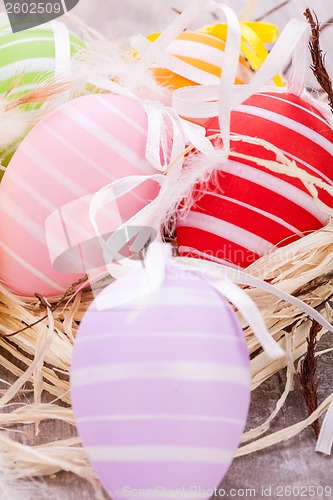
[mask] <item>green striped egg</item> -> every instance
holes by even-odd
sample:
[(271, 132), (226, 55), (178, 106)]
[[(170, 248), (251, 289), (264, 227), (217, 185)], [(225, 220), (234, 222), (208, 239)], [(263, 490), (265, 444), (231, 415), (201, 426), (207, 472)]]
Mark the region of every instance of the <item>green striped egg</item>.
[[(12, 33), (7, 16), (0, 16), (0, 93), (5, 93), (21, 75), (22, 76), (17, 91), (20, 94), (26, 93), (35, 86), (54, 74), (56, 68), (57, 52), (62, 51), (59, 55), (60, 59), (64, 57), (68, 54), (72, 55), (84, 47), (84, 44), (79, 38), (68, 31), (64, 24), (58, 21), (54, 21), (26, 30), (16, 33)], [(70, 45), (67, 47), (63, 45)]]
[[(69, 69), (69, 61), (74, 54), (86, 45), (76, 36), (68, 31), (65, 25), (57, 20), (20, 32), (12, 33), (7, 15), (1, 14), (0, 19), (0, 94), (4, 94), (15, 85), (10, 94), (9, 99), (20, 97), (55, 75)], [(6, 151), (0, 151), (0, 156), (5, 167), (19, 144), (14, 144)], [(42, 103), (30, 105), (37, 109)]]

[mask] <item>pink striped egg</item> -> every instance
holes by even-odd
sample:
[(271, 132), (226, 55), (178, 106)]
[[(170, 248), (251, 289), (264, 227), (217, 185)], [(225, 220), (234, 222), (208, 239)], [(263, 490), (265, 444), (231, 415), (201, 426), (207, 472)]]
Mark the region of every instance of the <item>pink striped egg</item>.
[[(228, 160), (222, 165), (205, 193), (191, 210), (185, 219), (178, 222), (177, 236), (181, 255), (201, 258), (246, 267), (278, 246), (283, 246), (303, 236), (306, 232), (316, 230), (324, 226), (328, 221), (328, 217), (311, 196), (301, 181), (287, 175), (273, 172), (255, 162), (237, 158), (235, 152), (268, 160), (275, 160), (275, 154), (261, 146), (235, 141), (230, 144), (232, 151)], [(267, 141), (282, 151), (287, 158), (295, 161), (298, 167), (331, 185), (333, 184), (333, 132), (331, 127), (322, 115), (310, 104), (292, 94), (264, 92), (253, 96), (232, 112), (231, 129), (232, 134), (241, 134)], [(208, 125), (207, 134), (211, 135), (219, 132), (218, 119), (213, 119)], [(332, 197), (323, 190), (319, 190), (319, 198), (331, 207), (333, 203)], [(199, 193), (203, 189), (197, 185), (196, 189)]]
[[(137, 275), (128, 276), (108, 286), (91, 306), (82, 320), (74, 348), (71, 372), (71, 397), (79, 434), (88, 456), (104, 487), (114, 500), (126, 498), (175, 499), (193, 498), (206, 499), (210, 498), (229, 468), (243, 432), (247, 417), (250, 397), (249, 356), (241, 327), (234, 312), (209, 284), (193, 273), (183, 272), (174, 267), (169, 267), (164, 280), (159, 288), (136, 300), (112, 307), (113, 300), (127, 295), (128, 290), (139, 289), (140, 284)], [(98, 309), (98, 300), (106, 306)]]
[[(116, 179), (131, 175), (147, 175), (157, 172), (147, 161), (145, 156), (148, 120), (142, 104), (127, 98), (107, 94), (83, 96), (63, 105), (39, 122), (22, 143), (10, 163), (0, 187), (0, 279), (14, 291), (22, 295), (31, 296), (36, 292), (46, 296), (62, 294), (66, 288), (86, 272), (85, 242), (96, 236), (88, 217), (91, 198), (93, 193)], [(99, 222), (104, 234), (110, 232), (146, 205), (157, 193), (156, 183), (146, 182), (141, 187), (126, 195), (104, 210)], [(51, 241), (46, 240), (46, 220)]]

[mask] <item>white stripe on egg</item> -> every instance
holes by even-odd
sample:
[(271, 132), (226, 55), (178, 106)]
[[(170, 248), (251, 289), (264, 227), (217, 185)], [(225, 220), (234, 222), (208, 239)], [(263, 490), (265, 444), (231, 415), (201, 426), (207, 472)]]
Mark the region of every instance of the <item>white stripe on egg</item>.
[(91, 447), (89, 445), (86, 449), (90, 459), (96, 462), (112, 461), (117, 462), (161, 462), (184, 463), (213, 464), (219, 464), (224, 465), (229, 463), (232, 456), (232, 451), (218, 448), (191, 447), (189, 446), (99, 446)]
[(72, 388), (83, 387), (127, 380), (175, 380), (209, 382), (231, 382), (235, 384), (248, 386), (249, 380), (249, 376), (247, 368), (219, 363), (210, 363), (193, 361), (173, 362), (164, 362), (126, 363), (117, 363), (111, 364), (86, 366), (82, 369), (73, 369), (71, 376), (71, 382)]

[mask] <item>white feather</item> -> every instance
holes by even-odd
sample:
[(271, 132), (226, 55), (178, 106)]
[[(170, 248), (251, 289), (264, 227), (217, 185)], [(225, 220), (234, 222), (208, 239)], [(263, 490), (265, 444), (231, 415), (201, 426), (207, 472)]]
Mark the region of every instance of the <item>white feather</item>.
[(106, 82), (114, 82), (139, 98), (144, 99), (155, 99), (167, 105), (171, 104), (171, 93), (167, 88), (160, 85), (156, 82), (152, 74), (148, 71), (142, 70), (138, 64), (135, 55), (128, 46), (123, 46), (113, 41), (107, 41), (99, 40), (94, 42), (88, 43), (87, 48), (83, 50), (73, 59), (71, 77), (72, 92), (78, 94), (86, 93), (87, 85), (91, 84), (92, 78), (96, 80), (105, 78)]
[(19, 109), (15, 107), (11, 108), (8, 108), (8, 102), (5, 96), (0, 96), (0, 151), (4, 150), (19, 139), (26, 133), (29, 128), (32, 117), (32, 113), (28, 112), (23, 112)]

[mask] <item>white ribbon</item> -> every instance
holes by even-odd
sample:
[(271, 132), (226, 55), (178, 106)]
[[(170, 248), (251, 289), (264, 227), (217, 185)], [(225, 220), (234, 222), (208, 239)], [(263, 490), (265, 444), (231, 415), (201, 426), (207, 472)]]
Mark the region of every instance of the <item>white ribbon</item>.
[[(171, 246), (153, 243), (149, 248), (143, 261), (132, 261), (130, 272), (119, 275), (120, 280), (113, 283), (111, 289), (108, 287), (95, 298), (93, 307), (101, 311), (107, 309), (123, 306), (135, 300), (139, 309), (140, 305), (144, 305), (145, 297), (159, 287), (163, 282), (165, 278), (166, 262), (170, 261), (172, 253)], [(136, 276), (137, 282), (135, 287), (133, 287), (133, 275)], [(110, 301), (109, 291), (112, 293), (112, 300)], [(126, 280), (130, 281), (127, 287), (125, 286)]]
[(288, 92), (298, 96), (302, 95), (305, 89), (308, 67), (309, 69), (309, 60), (308, 62), (309, 54), (308, 46), (309, 36), (309, 28), (308, 24), (306, 28), (304, 25), (304, 32), (301, 31), (300, 37), (293, 51), (292, 56), (292, 69), (288, 84)]
[[(161, 146), (160, 142), (164, 140), (158, 131), (155, 137), (153, 124), (157, 121), (153, 115), (148, 134), (147, 147), (147, 156), (152, 161), (156, 168), (162, 170), (164, 173), (149, 175), (139, 175), (126, 177), (115, 181), (105, 186), (95, 193), (91, 201), (89, 212), (89, 219), (99, 239), (111, 275), (116, 277), (126, 271), (119, 268), (129, 263), (124, 259), (120, 251), (130, 240), (127, 236), (128, 228), (138, 227), (137, 238), (134, 243), (137, 253), (142, 250), (147, 242), (144, 238), (146, 228), (154, 228), (158, 233), (167, 216), (181, 201), (198, 181), (217, 168), (226, 158), (226, 151), (215, 150), (210, 142), (201, 133), (202, 127), (197, 126), (180, 119), (181, 125), (176, 125), (174, 131), (178, 133), (183, 132), (184, 136), (191, 138), (191, 142), (205, 152), (200, 156), (197, 152), (194, 158), (202, 161), (201, 166), (191, 161), (184, 165), (184, 149), (180, 156), (176, 156), (178, 145), (170, 156), (176, 157), (174, 163), (164, 172), (165, 167), (155, 153)], [(158, 183), (161, 187), (160, 191), (156, 198), (150, 202), (131, 218), (120, 225), (107, 241), (102, 238), (97, 222), (97, 213), (103, 206), (115, 201), (134, 190), (148, 180)], [(143, 245), (139, 249), (139, 242)], [(165, 141), (161, 147), (166, 146)]]
[[(125, 231), (128, 226), (151, 226), (159, 230), (158, 223), (172, 206), (170, 198), (175, 190), (182, 172), (182, 152), (187, 139), (208, 157), (207, 164), (211, 164), (214, 153), (213, 147), (204, 136), (203, 129), (182, 119), (172, 110), (154, 102), (145, 102), (144, 107), (148, 116), (147, 159), (161, 172), (167, 171), (167, 175), (135, 176), (112, 183), (95, 194), (90, 211), (90, 220), (98, 235), (100, 234), (96, 222), (96, 215), (101, 206), (126, 194), (149, 179), (159, 183), (161, 187), (158, 197), (118, 229)], [(233, 68), (231, 72), (225, 71), (222, 76), (220, 87), (190, 87), (174, 92), (174, 109), (183, 115), (191, 115), (199, 118), (219, 115), (224, 133), (224, 143), (228, 145), (219, 159), (221, 163), (228, 157), (230, 113), (229, 104), (221, 108), (219, 103), (210, 101), (219, 99), (224, 91), (234, 87), (234, 77), (239, 55), (238, 45), (239, 25), (234, 13), (228, 8), (213, 1), (199, 0), (191, 6), (162, 34), (141, 59), (140, 63), (149, 65), (156, 56), (156, 50), (162, 50), (198, 13), (198, 9), (214, 10), (218, 7), (226, 13), (227, 21), (238, 27), (230, 30), (231, 40), (228, 35), (226, 52), (228, 60)], [(300, 43), (304, 44), (308, 29), (307, 24), (293, 19), (288, 25), (266, 60), (249, 85), (236, 86), (231, 100), (233, 108), (260, 88), (280, 71), (294, 50)], [(322, 321), (321, 315), (298, 300), (281, 292), (259, 280), (254, 285), (254, 278), (246, 277), (251, 280), (252, 285), (274, 293), (283, 299), (291, 301), (312, 317)], [(304, 57), (294, 57), (294, 69), (291, 87), (300, 92), (304, 81)], [(126, 243), (113, 234), (107, 243), (103, 240), (103, 249), (117, 260), (122, 244)], [(179, 191), (179, 202), (187, 191)], [(168, 153), (172, 137), (171, 154)], [(168, 170), (168, 162), (174, 163)], [(223, 118), (226, 113), (229, 119)], [(217, 152), (215, 160), (219, 158)], [(230, 279), (235, 279), (234, 274)], [(209, 167), (203, 173), (209, 171)]]
[[(206, 118), (218, 116), (222, 137), (226, 136), (230, 132), (229, 121), (226, 122), (221, 107), (221, 101), (229, 100), (229, 111), (235, 108), (255, 93), (261, 90), (277, 74), (282, 71), (290, 58), (294, 53), (292, 75), (289, 85), (289, 91), (301, 95), (304, 89), (306, 75), (307, 59), (306, 52), (309, 29), (308, 24), (292, 18), (279, 38), (268, 56), (249, 84), (239, 85), (234, 85), (230, 96), (229, 86), (226, 93), (226, 85), (223, 77), (227, 78), (225, 71), (222, 75), (220, 86), (216, 85), (196, 87), (188, 87), (176, 90), (173, 94), (173, 108), (180, 116), (195, 118)], [(239, 60), (234, 53), (229, 57), (234, 57), (234, 62)], [(275, 86), (272, 90), (278, 90)]]
[[(182, 169), (186, 145), (190, 144), (210, 158), (214, 156), (214, 148), (209, 140), (205, 136), (206, 132), (204, 128), (180, 118), (174, 110), (154, 101), (143, 101), (143, 106), (148, 116), (148, 126), (146, 152), (146, 158), (159, 172), (168, 172), (166, 183), (161, 177), (152, 176), (148, 177), (162, 186), (159, 196), (126, 224), (131, 225), (144, 226), (154, 219), (154, 211), (161, 212), (164, 207), (166, 215), (170, 206), (168, 202), (168, 189), (172, 189), (179, 179)], [(238, 67), (241, 37), (240, 26), (236, 15), (229, 7), (212, 0), (197, 0), (172, 23), (148, 49), (137, 64), (147, 68), (179, 33), (184, 30), (193, 19), (203, 12), (209, 12), (219, 10), (224, 13), (228, 24), (228, 34), (225, 51), (225, 58), (226, 67), (221, 80), (221, 91), (225, 97), (219, 106), (220, 113), (223, 118), (224, 142), (224, 153), (216, 152), (216, 160), (220, 153), (220, 160), (224, 161), (228, 155), (230, 140), (229, 136), (230, 110), (230, 99)], [(94, 196), (90, 212), (90, 219), (98, 235), (99, 233), (96, 223), (96, 215), (101, 206), (109, 201), (115, 200), (133, 189), (149, 178), (134, 176), (123, 181), (116, 181), (105, 187)], [(116, 92), (122, 95), (128, 95), (127, 91), (117, 84), (100, 78), (96, 84), (110, 91)], [(124, 225), (118, 229), (126, 229)]]
[[(54, 60), (54, 73), (55, 77), (61, 77), (66, 78), (69, 76), (71, 67), (71, 44), (70, 37), (68, 29), (65, 24), (59, 21), (51, 21), (49, 24), (53, 32), (55, 53)], [(70, 93), (69, 90), (62, 93), (57, 99), (57, 105), (60, 105), (68, 101), (70, 97)]]
[[(264, 325), (262, 317), (255, 304), (246, 293), (235, 285), (235, 283), (249, 286), (257, 288), (272, 294), (285, 301), (297, 307), (329, 331), (333, 332), (333, 326), (317, 311), (292, 295), (286, 293), (260, 279), (254, 277), (243, 271), (212, 262), (203, 260), (185, 257), (180, 257), (176, 259), (180, 267), (184, 269), (197, 269), (201, 271), (203, 276), (219, 291), (225, 295), (239, 310), (247, 321), (263, 348), (271, 359), (276, 359), (281, 357), (281, 349), (267, 331)], [(228, 280), (228, 288), (224, 288), (225, 286), (221, 280)]]
[(333, 333), (333, 326), (316, 310), (299, 299), (258, 278), (254, 277), (239, 269), (235, 269), (224, 265), (209, 261), (186, 257), (178, 257), (179, 264), (199, 269), (216, 279), (220, 277), (227, 277), (235, 283), (248, 286), (254, 287), (274, 295), (280, 299), (290, 303), (302, 311), (308, 316), (319, 323), (322, 326), (329, 331)]
[(209, 282), (216, 290), (227, 298), (239, 311), (251, 327), (254, 333), (258, 339), (269, 358), (273, 360), (283, 357), (285, 353), (279, 345), (268, 332), (260, 312), (253, 300), (240, 288), (229, 279), (225, 277), (217, 280), (210, 276)]
[(316, 447), (316, 451), (327, 455), (331, 455), (333, 444), (333, 401), (328, 410), (324, 420), (322, 426)]
[[(156, 61), (161, 62), (164, 66), (193, 81), (201, 84), (214, 83), (217, 78), (211, 79), (206, 73), (199, 70), (169, 54), (164, 52), (168, 46), (180, 33), (186, 29), (189, 25), (197, 16), (215, 11), (220, 11), (225, 17), (228, 27), (228, 31), (224, 55), (224, 64), (217, 96), (218, 100), (217, 104), (218, 112), (215, 116), (219, 115), (222, 138), (225, 150), (229, 152), (230, 146), (230, 115), (234, 84), (237, 74), (238, 69), (241, 44), (241, 30), (239, 21), (236, 14), (231, 8), (224, 4), (214, 0), (197, 0), (191, 5), (159, 36), (155, 42), (143, 42), (142, 37), (137, 37), (132, 41), (137, 50), (148, 48), (138, 64), (147, 69)], [(178, 115), (191, 117), (191, 113), (183, 114), (177, 111)]]
[[(210, 155), (195, 155), (197, 162), (190, 161), (184, 165), (181, 161), (174, 164), (172, 168), (169, 168), (166, 174), (142, 175), (132, 176), (115, 181), (95, 193), (90, 204), (89, 219), (99, 239), (110, 274), (116, 278), (126, 272), (126, 266), (131, 265), (130, 261), (126, 261), (121, 254), (121, 250), (131, 239), (136, 238), (131, 247), (132, 252), (139, 253), (149, 242), (152, 229), (156, 230), (158, 234), (168, 215), (173, 214), (180, 201), (185, 198), (189, 190), (202, 178), (215, 170), (224, 158), (225, 152), (212, 150)], [(138, 187), (148, 180), (158, 183), (161, 187), (160, 191), (156, 198), (149, 203), (131, 218), (120, 225), (106, 242), (102, 237), (96, 220), (98, 212), (103, 206), (115, 201)], [(133, 234), (133, 228), (137, 228), (137, 234)]]
[(179, 172), (182, 167), (186, 145), (191, 144), (199, 151), (209, 154), (214, 151), (212, 144), (205, 136), (206, 132), (204, 128), (180, 118), (172, 108), (165, 107), (164, 105), (156, 101), (143, 101), (142, 104), (146, 112), (148, 119), (147, 146), (146, 147), (146, 160), (158, 170), (165, 173), (170, 165), (173, 170)]
[(57, 21), (51, 21), (50, 26), (53, 31), (54, 40), (55, 48), (55, 77), (64, 74), (69, 74), (70, 70), (71, 54), (71, 46), (70, 37), (68, 29), (64, 23)]
[[(143, 228), (156, 227), (155, 219), (159, 213), (167, 213), (170, 194), (170, 190), (178, 178), (179, 173), (171, 169), (167, 176), (160, 174), (149, 176), (134, 176), (116, 181), (97, 192), (92, 201), (90, 208), (90, 220), (97, 234), (100, 238), (100, 242), (104, 252), (105, 259), (108, 264), (110, 274), (115, 277), (119, 277), (127, 272), (126, 268), (128, 264), (120, 252), (128, 241), (125, 230), (133, 226), (138, 228), (137, 238), (132, 245), (132, 250), (138, 252), (143, 249), (149, 238), (149, 233), (142, 232)], [(178, 265), (192, 269), (196, 268), (206, 274), (212, 282), (213, 286), (221, 279), (228, 279), (235, 283), (258, 288), (292, 304), (329, 331), (333, 332), (333, 326), (316, 310), (299, 299), (258, 278), (252, 276), (241, 270), (208, 261), (184, 257), (177, 259)], [(152, 180), (160, 184), (161, 188), (159, 196), (128, 221), (121, 225), (115, 233), (106, 241), (101, 237), (96, 220), (97, 214), (101, 206), (117, 199), (133, 190), (147, 180)], [(261, 344), (269, 351), (269, 345), (260, 337)], [(246, 317), (251, 327), (251, 310)], [(238, 301), (234, 288), (231, 292), (235, 301)], [(270, 355), (274, 358), (273, 350)], [(261, 330), (257, 326), (255, 330)]]
[[(190, 144), (207, 156), (207, 167), (203, 173), (209, 172), (211, 160), (223, 162), (228, 157), (230, 141), (229, 133), (230, 125), (230, 100), (238, 67), (241, 38), (240, 26), (236, 15), (229, 7), (212, 0), (197, 0), (172, 23), (148, 49), (141, 59), (138, 64), (148, 68), (156, 58), (180, 32), (184, 30), (193, 19), (203, 12), (209, 12), (219, 10), (223, 12), (228, 24), (228, 34), (225, 51), (225, 61), (226, 67), (221, 79), (221, 91), (225, 97), (219, 106), (220, 113), (223, 118), (224, 142), (224, 152), (214, 151), (214, 147), (205, 136), (206, 132), (204, 128), (180, 118), (174, 110), (154, 101), (143, 101), (143, 106), (148, 116), (148, 126), (146, 152), (146, 158), (159, 172), (168, 172), (165, 178), (155, 175), (147, 177), (143, 176), (133, 176), (127, 179), (113, 182), (95, 194), (90, 209), (90, 220), (98, 235), (100, 235), (96, 222), (97, 211), (105, 204), (114, 201), (137, 187), (148, 179), (158, 182), (162, 187), (158, 197), (118, 229), (126, 235), (126, 226), (148, 226), (155, 220), (159, 220), (158, 214), (167, 214), (172, 205), (170, 201), (170, 190), (174, 191), (182, 172), (186, 144)], [(124, 240), (118, 235), (112, 235), (107, 243), (101, 240), (101, 244), (110, 257), (114, 254), (115, 260), (120, 256), (119, 251)], [(103, 79), (96, 83), (112, 91), (117, 91), (117, 84)], [(180, 191), (179, 202), (190, 186), (189, 184), (184, 191)], [(119, 86), (119, 93), (124, 95), (124, 90)]]
[[(251, 326), (255, 334), (260, 341), (268, 356), (274, 360), (285, 356), (285, 352), (272, 337), (269, 333), (265, 325), (259, 310), (247, 293), (238, 287), (226, 276), (221, 276), (217, 277), (203, 269), (195, 269), (195, 266), (181, 264), (179, 259), (172, 259), (171, 246), (157, 242), (153, 242), (150, 246), (147, 252), (144, 262), (137, 262), (124, 277), (124, 274), (118, 290), (116, 282), (111, 289), (113, 296), (111, 303), (108, 292), (105, 295), (103, 292), (96, 298), (94, 303), (98, 310), (123, 305), (135, 299), (137, 300), (142, 299), (141, 303), (144, 307), (145, 301), (145, 296), (153, 291), (162, 284), (165, 274), (165, 268), (169, 265), (175, 265), (178, 269), (192, 272), (195, 270), (199, 277), (207, 282), (230, 302), (234, 304)], [(131, 284), (133, 283), (132, 278), (134, 273), (137, 278), (137, 286), (133, 289), (127, 289), (124, 285), (124, 280), (128, 279)]]
[[(156, 42), (152, 42), (142, 35), (138, 34), (131, 38), (131, 45), (133, 49), (139, 53), (147, 52), (152, 46), (155, 52), (155, 59), (160, 66), (197, 84), (206, 85), (217, 84), (220, 79), (216, 76), (193, 66), (190, 64), (170, 54), (164, 52), (156, 53)], [(142, 59), (137, 63), (143, 66)]]
[[(160, 172), (166, 172), (171, 163), (173, 169), (180, 167), (184, 159), (185, 149), (187, 145), (191, 145), (199, 151), (209, 155), (215, 150), (211, 143), (206, 137), (206, 132), (204, 127), (188, 121), (179, 117), (177, 113), (170, 107), (165, 106), (158, 101), (146, 100), (142, 100), (133, 93), (119, 84), (111, 81), (106, 77), (91, 77), (90, 83), (101, 89), (132, 99), (141, 104), (145, 111), (148, 119), (147, 139), (146, 148), (146, 160)], [(177, 162), (177, 166), (173, 165)]]
[[(233, 276), (232, 271), (228, 277), (228, 272), (224, 272), (224, 266), (215, 264), (211, 270), (209, 266), (205, 266), (206, 262), (188, 258), (175, 258), (176, 265), (181, 269), (190, 270), (196, 269), (200, 272), (200, 276), (207, 281), (221, 294), (236, 307), (250, 326), (269, 358), (275, 360), (285, 356), (285, 352), (269, 333), (266, 327), (261, 314), (258, 308), (254, 302), (247, 294), (247, 293), (236, 285), (230, 275)], [(227, 267), (225, 270), (229, 270)]]
[[(104, 252), (104, 258), (110, 273), (113, 277), (117, 278), (126, 272), (123, 266), (129, 263), (124, 258), (120, 251), (128, 243), (129, 239), (127, 231), (129, 227), (133, 226), (138, 228), (147, 227), (155, 214), (156, 199), (154, 200), (128, 221), (120, 226), (110, 237), (106, 242), (103, 238), (100, 233), (96, 219), (98, 212), (102, 206), (116, 200), (125, 195), (148, 180), (157, 182), (163, 188), (167, 182), (167, 177), (162, 174), (155, 174), (157, 175), (145, 176), (141, 175), (128, 177), (114, 182), (104, 187), (95, 194), (90, 205), (89, 217), (92, 225), (99, 238), (100, 244)], [(145, 242), (142, 242), (142, 247), (137, 249), (137, 253), (144, 248)], [(138, 237), (140, 237), (141, 231), (139, 228), (138, 233)]]

